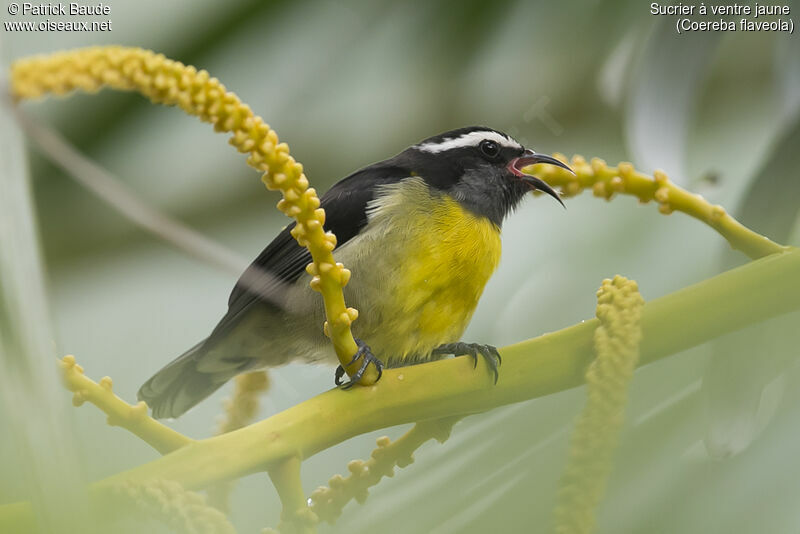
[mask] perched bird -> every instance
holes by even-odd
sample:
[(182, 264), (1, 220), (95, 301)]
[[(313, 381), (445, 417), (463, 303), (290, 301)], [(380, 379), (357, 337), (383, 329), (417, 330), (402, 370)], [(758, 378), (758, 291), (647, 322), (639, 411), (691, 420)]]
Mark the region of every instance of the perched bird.
[[(521, 172), (522, 167), (535, 163), (547, 163), (570, 169), (557, 159), (528, 150), (508, 135), (489, 128), (477, 126), (454, 130), (426, 139), (391, 158), (365, 167), (338, 182), (320, 199), (326, 214), (325, 229), (336, 234), (338, 244), (334, 254), (353, 274), (344, 291), (346, 301), (361, 312), (352, 327), (364, 365), (401, 366), (458, 353), (484, 357), (497, 378), (499, 355), (494, 347), (459, 342), (485, 286), (500, 261), (500, 224), (529, 191), (540, 190), (561, 201), (556, 192), (542, 180)], [(142, 386), (137, 395), (152, 408), (154, 417), (177, 417), (214, 392), (235, 375), (251, 369), (277, 366), (298, 358), (310, 362), (337, 362), (331, 343), (323, 334), (324, 311), (321, 296), (310, 289), (305, 267), (312, 261), (309, 253), (290, 236), (293, 223), (280, 232), (247, 269), (231, 293), (227, 312), (208, 337), (160, 370)], [(336, 374), (337, 386), (344, 371), (339, 367)], [(360, 376), (354, 376), (347, 386), (357, 382)]]

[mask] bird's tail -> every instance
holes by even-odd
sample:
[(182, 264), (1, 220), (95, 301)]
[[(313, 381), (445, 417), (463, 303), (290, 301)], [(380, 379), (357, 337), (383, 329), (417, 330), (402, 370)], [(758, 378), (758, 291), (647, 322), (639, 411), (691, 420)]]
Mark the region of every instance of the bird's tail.
[(213, 393), (234, 376), (243, 370), (239, 366), (216, 366), (212, 372), (206, 372), (198, 365), (206, 353), (204, 340), (168, 364), (142, 385), (138, 392), (137, 396), (151, 407), (153, 418), (174, 418), (180, 416)]

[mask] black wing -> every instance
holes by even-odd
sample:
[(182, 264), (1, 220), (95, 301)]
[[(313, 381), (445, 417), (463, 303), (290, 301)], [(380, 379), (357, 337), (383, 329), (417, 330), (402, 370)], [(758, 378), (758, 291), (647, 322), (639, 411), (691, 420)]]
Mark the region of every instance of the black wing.
[[(298, 244), (289, 232), (296, 226), (294, 222), (281, 231), (278, 235), (259, 255), (240, 277), (229, 298), (229, 310), (212, 333), (210, 339), (220, 335), (234, 324), (238, 316), (252, 304), (258, 301), (274, 304), (284, 284), (292, 284), (300, 277), (311, 260), (310, 253)], [(366, 206), (374, 197), (376, 186), (398, 182), (411, 174), (410, 170), (394, 163), (393, 159), (361, 169), (337, 183), (321, 197), (321, 206), (326, 212), (325, 230), (333, 232), (337, 238), (337, 248), (358, 234), (367, 222)]]

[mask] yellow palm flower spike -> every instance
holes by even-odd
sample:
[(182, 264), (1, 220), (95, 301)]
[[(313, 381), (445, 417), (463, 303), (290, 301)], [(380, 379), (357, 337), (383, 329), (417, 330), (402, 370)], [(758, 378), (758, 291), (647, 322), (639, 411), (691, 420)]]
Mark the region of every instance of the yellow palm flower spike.
[[(310, 187), (301, 165), (291, 157), (287, 143), (280, 143), (277, 135), (270, 127), (233, 93), (226, 90), (225, 86), (206, 72), (140, 48), (109, 46), (89, 48), (20, 60), (13, 64), (11, 70), (11, 90), (16, 99), (38, 98), (48, 94), (63, 95), (76, 90), (94, 92), (106, 87), (121, 90), (138, 92), (155, 103), (180, 107), (185, 112), (213, 125), (216, 131), (232, 133), (229, 141), (239, 152), (249, 154), (247, 164), (264, 173), (262, 179), (268, 189), (281, 191), (283, 198), (277, 205), (281, 211), (296, 220), (297, 224), (292, 234), (300, 245), (308, 248), (313, 260), (307, 270), (313, 276), (311, 287), (323, 295), (327, 320), (323, 329), (332, 342), (341, 365), (352, 376), (360, 366), (362, 361), (350, 362), (358, 348), (349, 327), (358, 316), (357, 310), (346, 306), (342, 290), (349, 280), (350, 272), (340, 263), (335, 262), (332, 252), (336, 244), (336, 237), (323, 229), (325, 214), (315, 190)], [(373, 367), (369, 367), (359, 383), (367, 385), (375, 382), (379, 374)]]

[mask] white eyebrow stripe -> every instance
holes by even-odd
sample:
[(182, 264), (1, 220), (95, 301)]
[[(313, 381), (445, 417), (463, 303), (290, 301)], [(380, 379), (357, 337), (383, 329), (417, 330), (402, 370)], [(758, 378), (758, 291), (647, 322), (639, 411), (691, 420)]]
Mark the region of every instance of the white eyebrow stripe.
[(472, 131), (455, 138), (451, 138), (435, 143), (424, 143), (417, 146), (419, 150), (433, 153), (437, 153), (451, 149), (477, 146), (480, 141), (487, 139), (494, 141), (503, 147), (520, 149), (523, 147), (514, 140), (492, 131)]

